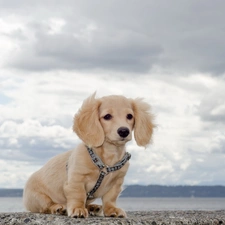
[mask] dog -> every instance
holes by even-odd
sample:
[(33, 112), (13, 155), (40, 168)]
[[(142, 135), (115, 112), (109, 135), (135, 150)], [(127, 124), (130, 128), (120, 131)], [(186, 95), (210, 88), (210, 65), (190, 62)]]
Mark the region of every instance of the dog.
[[(116, 201), (122, 189), (123, 181), (129, 166), (129, 160), (130, 156), (125, 149), (125, 144), (132, 139), (132, 131), (134, 131), (134, 137), (137, 145), (146, 147), (151, 141), (154, 127), (153, 116), (150, 110), (150, 106), (140, 98), (134, 99), (130, 99), (123, 96), (113, 95), (97, 98), (93, 94), (83, 102), (82, 106), (74, 117), (73, 130), (82, 141), (74, 150), (68, 151), (58, 155), (49, 160), (44, 166), (33, 174), (28, 180), (24, 188), (23, 199), (24, 205), (27, 210), (36, 213), (66, 214), (70, 217), (79, 218), (85, 218), (91, 215), (98, 215), (102, 214), (107, 217), (126, 217), (125, 211), (116, 206)], [(102, 198), (102, 206), (91, 203), (98, 198)]]

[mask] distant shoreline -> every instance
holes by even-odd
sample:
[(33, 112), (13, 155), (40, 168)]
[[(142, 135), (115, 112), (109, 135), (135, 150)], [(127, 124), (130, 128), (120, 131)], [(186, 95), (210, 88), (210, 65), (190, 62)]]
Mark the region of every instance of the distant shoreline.
[[(145, 197), (151, 197), (155, 198), (159, 197), (164, 198), (162, 197), (169, 198), (188, 198), (193, 197), (198, 198), (196, 197), (203, 198), (214, 198), (225, 197), (225, 186), (220, 185), (212, 186), (190, 186), (186, 185), (186, 186), (182, 185), (174, 186), (152, 185), (145, 186), (141, 185), (127, 185), (120, 196), (121, 198), (130, 197), (140, 197), (138, 198)], [(0, 197), (22, 197), (23, 191), (23, 189), (18, 188), (12, 189), (4, 188), (0, 188)]]

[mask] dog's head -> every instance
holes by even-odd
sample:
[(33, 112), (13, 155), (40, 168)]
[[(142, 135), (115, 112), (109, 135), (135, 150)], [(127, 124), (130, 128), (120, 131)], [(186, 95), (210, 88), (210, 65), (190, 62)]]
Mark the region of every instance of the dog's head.
[(84, 101), (82, 106), (74, 118), (74, 122), (73, 129), (79, 137), (84, 143), (90, 147), (97, 147), (102, 145), (105, 141), (117, 145), (124, 145), (128, 141), (132, 139), (132, 132), (134, 129), (134, 136), (136, 141), (139, 146), (146, 146), (150, 142), (154, 127), (152, 114), (149, 112), (150, 106), (146, 103), (139, 99), (129, 99), (122, 96), (115, 96), (117, 95), (108, 96), (97, 99), (95, 98), (95, 94), (94, 94), (88, 98)]

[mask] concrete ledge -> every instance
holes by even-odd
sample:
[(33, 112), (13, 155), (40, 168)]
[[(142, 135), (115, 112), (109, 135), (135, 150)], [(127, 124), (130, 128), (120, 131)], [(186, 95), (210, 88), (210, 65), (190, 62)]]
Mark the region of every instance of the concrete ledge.
[(225, 210), (220, 211), (143, 211), (127, 212), (128, 218), (124, 219), (116, 218), (91, 217), (84, 219), (80, 219), (70, 218), (66, 216), (53, 215), (49, 214), (38, 214), (26, 212), (14, 213), (0, 213), (0, 225), (19, 225), (23, 224), (34, 225), (73, 225), (77, 224), (81, 225), (85, 224), (96, 225), (104, 225), (108, 224), (117, 225), (131, 225), (135, 224), (142, 225), (142, 224), (147, 225), (149, 224), (154, 225), (164, 225), (168, 224), (173, 225), (189, 224), (202, 225), (208, 225), (225, 224)]

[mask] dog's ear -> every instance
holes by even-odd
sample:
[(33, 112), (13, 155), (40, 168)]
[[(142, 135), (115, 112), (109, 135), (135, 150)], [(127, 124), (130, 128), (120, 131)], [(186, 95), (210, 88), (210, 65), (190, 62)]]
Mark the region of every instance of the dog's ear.
[(98, 110), (101, 103), (99, 99), (95, 99), (95, 93), (92, 95), (84, 101), (80, 109), (74, 118), (73, 130), (84, 143), (89, 147), (97, 147), (102, 145), (105, 139), (104, 132), (99, 120), (99, 114)]
[(141, 100), (143, 99), (138, 98), (133, 100), (132, 101), (133, 108), (134, 114), (135, 123), (134, 126), (134, 136), (137, 143), (137, 145), (146, 147), (149, 143), (150, 143), (153, 132), (153, 129), (155, 126), (153, 122), (154, 117), (150, 112), (150, 105), (149, 105)]

